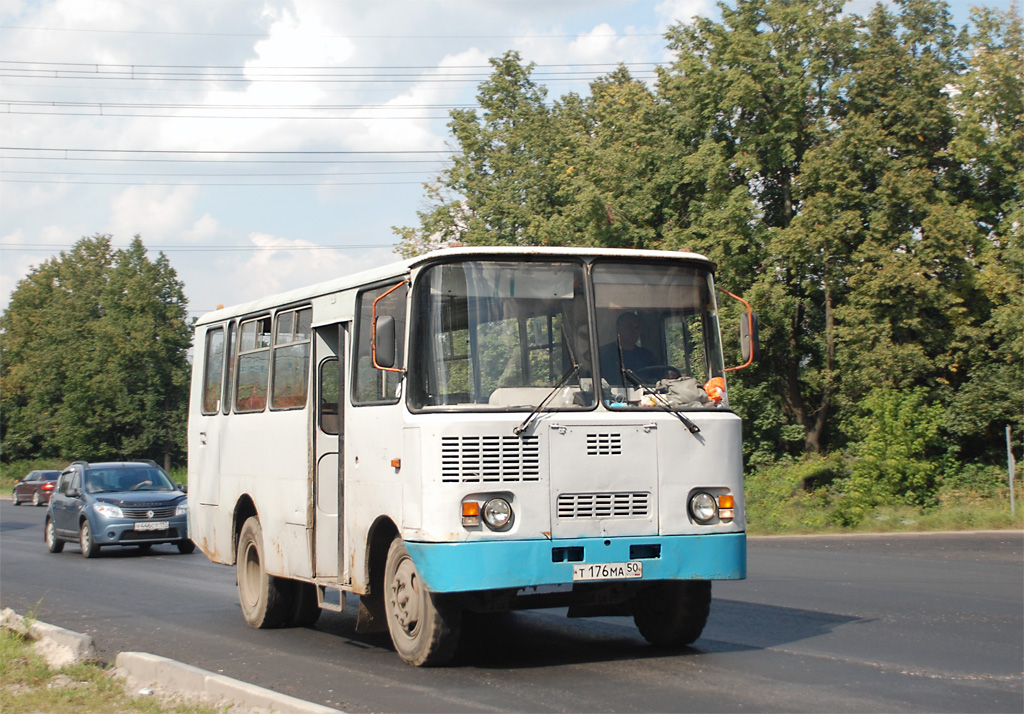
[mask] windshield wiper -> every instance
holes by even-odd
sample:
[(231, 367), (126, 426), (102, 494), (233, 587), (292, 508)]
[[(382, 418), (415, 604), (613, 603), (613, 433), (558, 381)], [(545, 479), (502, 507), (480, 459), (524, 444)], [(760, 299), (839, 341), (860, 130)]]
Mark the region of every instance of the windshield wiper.
[(524, 420), (521, 424), (513, 428), (513, 433), (517, 436), (521, 435), (558, 391), (573, 375), (578, 374), (580, 367), (574, 362), (567, 372), (563, 375), (547, 395), (531, 412)]
[(617, 337), (619, 364), (624, 384), (628, 381), (638, 388), (645, 394), (649, 394), (668, 412), (680, 420), (691, 434), (696, 434), (700, 432), (700, 427), (670, 403), (659, 393), (645, 384), (634, 372), (625, 366), (622, 351), (621, 340)]

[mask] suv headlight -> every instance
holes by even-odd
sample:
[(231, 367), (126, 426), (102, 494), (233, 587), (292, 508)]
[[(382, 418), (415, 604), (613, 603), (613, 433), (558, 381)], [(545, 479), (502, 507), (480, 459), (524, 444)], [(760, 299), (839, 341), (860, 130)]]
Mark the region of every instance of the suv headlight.
[(188, 505), (187, 501), (181, 501), (177, 506), (175, 512), (175, 516), (187, 515), (188, 511)]
[(106, 503), (99, 503), (94, 506), (94, 510), (101, 515), (108, 518), (123, 518), (124, 516), (122, 509), (114, 505)]

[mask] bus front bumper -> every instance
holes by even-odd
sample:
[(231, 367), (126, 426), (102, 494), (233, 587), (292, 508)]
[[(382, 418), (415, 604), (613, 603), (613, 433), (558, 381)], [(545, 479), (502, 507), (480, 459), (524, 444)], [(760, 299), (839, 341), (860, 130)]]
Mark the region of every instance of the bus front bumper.
[(737, 580), (746, 578), (746, 533), (724, 534), (645, 537), (585, 538), (557, 540), (505, 540), (450, 543), (406, 542), (406, 546), (426, 587), (435, 592), (460, 592), (574, 583), (574, 566), (636, 562), (642, 563), (642, 581), (673, 580)]

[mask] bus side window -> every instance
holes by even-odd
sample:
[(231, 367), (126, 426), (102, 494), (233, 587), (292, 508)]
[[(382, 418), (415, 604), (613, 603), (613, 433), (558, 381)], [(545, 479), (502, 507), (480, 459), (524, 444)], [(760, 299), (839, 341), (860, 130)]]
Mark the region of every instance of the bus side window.
[(319, 373), (319, 422), (321, 431), (327, 434), (337, 435), (339, 431), (339, 398), (338, 361), (335, 357), (323, 361), (320, 366)]
[[(374, 300), (395, 287), (393, 283), (385, 286), (360, 292), (357, 302), (356, 351), (355, 375), (352, 399), (354, 404), (392, 404), (398, 402), (398, 388), (401, 382), (401, 373), (379, 370), (372, 365), (372, 317)], [(404, 366), (407, 285), (403, 285), (382, 299), (377, 305), (377, 315), (390, 315), (395, 321), (397, 338), (395, 367)]]
[(271, 409), (291, 409), (304, 407), (306, 403), (308, 384), (310, 355), (312, 309), (308, 307), (302, 309), (279, 312), (276, 317), (277, 324), (273, 352), (273, 384), (271, 402)]
[(235, 394), (235, 412), (252, 412), (261, 411), (266, 407), (270, 359), (271, 321), (270, 316), (266, 316), (241, 323), (237, 375), (237, 384)]
[(203, 384), (202, 407), (202, 413), (208, 415), (217, 413), (221, 407), (224, 357), (224, 330), (220, 327), (215, 327), (206, 332), (206, 339)]

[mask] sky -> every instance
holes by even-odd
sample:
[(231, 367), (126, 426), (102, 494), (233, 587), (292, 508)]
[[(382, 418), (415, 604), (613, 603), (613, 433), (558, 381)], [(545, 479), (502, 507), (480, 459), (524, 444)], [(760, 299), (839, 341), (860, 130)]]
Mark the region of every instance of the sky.
[[(191, 316), (398, 260), (394, 226), (417, 226), (417, 211), (428, 207), (423, 185), (441, 172), (453, 146), (446, 126), (451, 108), (474, 106), (477, 87), (490, 73), (489, 59), (514, 49), (535, 66), (534, 77), (553, 101), (571, 91), (585, 95), (589, 82), (624, 63), (637, 78), (652, 78), (654, 66), (671, 61), (662, 36), (671, 24), (717, 13), (712, 0), (162, 0), (0, 0), (0, 311), (19, 282), (36, 267), (84, 237), (108, 233), (119, 248), (139, 234), (153, 259), (163, 251), (183, 282)], [(1011, 0), (949, 3), (957, 26), (968, 22), (970, 4), (1008, 10)], [(873, 2), (854, 0), (847, 9), (865, 15)]]

